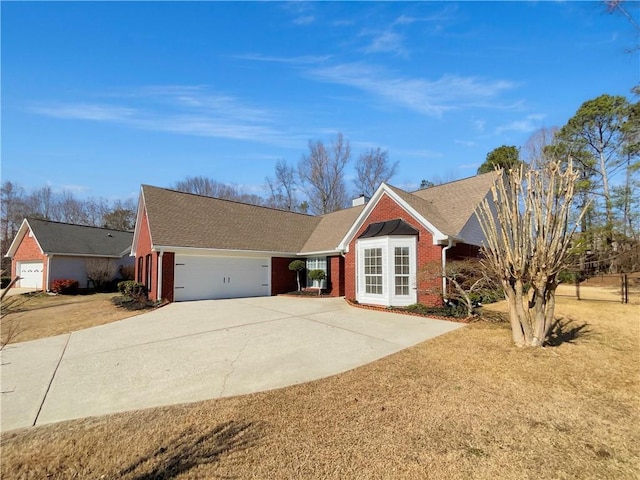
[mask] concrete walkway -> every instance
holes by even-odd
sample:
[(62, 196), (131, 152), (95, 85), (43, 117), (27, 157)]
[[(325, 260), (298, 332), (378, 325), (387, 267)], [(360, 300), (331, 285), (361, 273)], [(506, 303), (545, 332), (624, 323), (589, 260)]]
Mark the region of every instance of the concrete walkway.
[(241, 299), (174, 303), (150, 313), (68, 334), (8, 346), (2, 351), (0, 425), (2, 431), (72, 419), (137, 409), (231, 396), (272, 389), (309, 381), (346, 371), (460, 327), (458, 323), (360, 309), (348, 306), (343, 299), (304, 299), (285, 297), (262, 297)]
[[(8, 297), (16, 295), (20, 295), (37, 291), (39, 290), (35, 288), (21, 287), (13, 287), (6, 293), (5, 298)], [(4, 293), (5, 289), (0, 289), (0, 294)]]

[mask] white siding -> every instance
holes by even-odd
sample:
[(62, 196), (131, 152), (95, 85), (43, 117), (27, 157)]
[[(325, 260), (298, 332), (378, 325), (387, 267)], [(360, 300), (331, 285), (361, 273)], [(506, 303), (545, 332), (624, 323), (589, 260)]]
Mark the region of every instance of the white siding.
[[(49, 282), (59, 279), (70, 279), (78, 281), (80, 288), (87, 288), (92, 287), (89, 282), (87, 276), (87, 270), (86, 265), (88, 260), (96, 257), (80, 257), (55, 255), (50, 258), (50, 263)], [(112, 278), (118, 278), (117, 272), (121, 266), (133, 265), (134, 258), (129, 256), (116, 259), (108, 259), (117, 274)], [(108, 260), (103, 258), (97, 258), (101, 261)]]

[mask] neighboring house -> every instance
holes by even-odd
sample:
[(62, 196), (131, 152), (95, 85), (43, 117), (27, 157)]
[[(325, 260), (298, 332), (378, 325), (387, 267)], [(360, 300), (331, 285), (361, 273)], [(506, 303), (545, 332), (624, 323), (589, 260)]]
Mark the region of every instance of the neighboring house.
[(347, 209), (320, 216), (312, 216), (142, 185), (131, 255), (136, 256), (136, 279), (148, 286), (150, 298), (176, 301), (274, 295), (296, 290), (296, 273), (288, 269), (289, 263), (296, 258), (306, 260), (308, 270), (321, 268), (328, 274), (323, 286), (332, 296), (345, 296), (365, 304), (403, 306), (415, 303), (438, 304), (442, 297), (428, 292), (435, 285), (427, 285), (418, 274), (425, 263), (477, 255), (483, 236), (474, 212), (479, 203), (490, 196), (490, 190), (497, 178), (494, 172), (410, 193), (385, 184), (381, 185), (369, 201)]
[(81, 289), (90, 287), (87, 276), (87, 265), (100, 259), (111, 263), (114, 271), (125, 265), (133, 265), (133, 260), (130, 255), (133, 233), (108, 229), (70, 224), (30, 218), (24, 220), (6, 255), (12, 259), (12, 279), (17, 275), (21, 277), (16, 286), (50, 290), (51, 284), (55, 279), (69, 279), (78, 280)]

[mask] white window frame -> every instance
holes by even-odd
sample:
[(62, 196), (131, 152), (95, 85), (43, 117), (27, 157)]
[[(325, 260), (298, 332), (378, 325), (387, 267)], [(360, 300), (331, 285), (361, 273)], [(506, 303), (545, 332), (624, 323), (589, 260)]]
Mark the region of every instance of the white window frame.
[[(306, 260), (307, 277), (306, 284), (307, 288), (318, 287), (318, 286), (323, 289), (327, 289), (328, 269), (328, 260), (326, 256), (319, 256), (317, 257), (308, 257)], [(319, 282), (321, 284), (314, 284), (313, 280), (309, 278), (308, 273), (311, 271), (316, 269), (323, 270), (327, 278)]]
[[(356, 300), (361, 303), (388, 306), (407, 306), (417, 302), (416, 263), (416, 257), (417, 241), (416, 236), (388, 236), (360, 239), (356, 243)], [(382, 294), (367, 293), (366, 288), (365, 261), (365, 250), (379, 247), (382, 251)], [(395, 287), (395, 248), (408, 247), (409, 265), (409, 290), (408, 295), (397, 295)]]

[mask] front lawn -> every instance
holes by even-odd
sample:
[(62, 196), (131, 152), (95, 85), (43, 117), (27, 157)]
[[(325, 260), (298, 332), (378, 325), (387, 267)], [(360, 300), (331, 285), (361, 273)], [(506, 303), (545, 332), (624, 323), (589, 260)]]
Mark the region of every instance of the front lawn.
[(138, 311), (131, 311), (115, 306), (111, 299), (119, 295), (112, 293), (97, 293), (82, 295), (52, 295), (42, 292), (31, 293), (6, 297), (2, 303), (2, 317), (0, 321), (0, 331), (3, 345), (8, 336), (9, 343), (25, 341), (66, 333), (123, 319), (142, 313)]
[(269, 392), (171, 407), (156, 408), (2, 433), (2, 478), (156, 479), (236, 478), (389, 479), (635, 479), (640, 477), (640, 325), (640, 306), (598, 301), (581, 301), (561, 296), (557, 311), (562, 320), (555, 339), (558, 346), (526, 351), (512, 346), (507, 323), (477, 322), (365, 366), (333, 377)]

